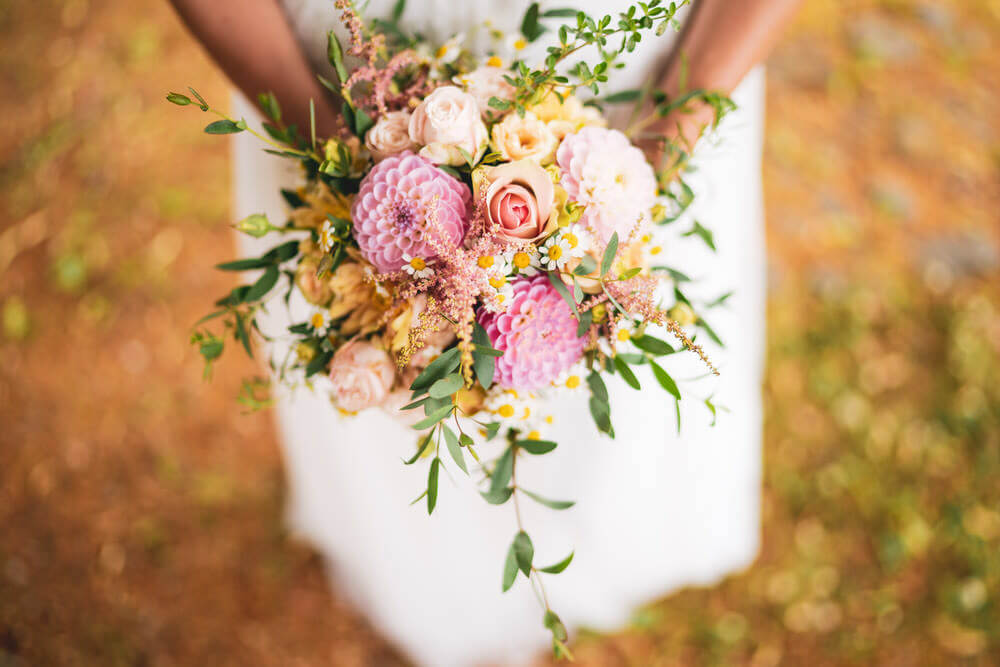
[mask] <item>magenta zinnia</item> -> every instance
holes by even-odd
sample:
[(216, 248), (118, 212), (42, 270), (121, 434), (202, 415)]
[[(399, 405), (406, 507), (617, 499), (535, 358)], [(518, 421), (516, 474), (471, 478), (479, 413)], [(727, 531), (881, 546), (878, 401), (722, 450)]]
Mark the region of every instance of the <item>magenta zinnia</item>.
[(547, 386), (581, 357), (585, 339), (577, 337), (577, 322), (569, 306), (552, 285), (546, 275), (541, 274), (531, 278), (520, 278), (513, 283), (513, 297), (507, 312), (496, 314), (482, 310), (477, 319), (488, 334), (493, 346), (505, 354), (495, 360), (495, 381), (500, 387), (522, 390), (534, 390)]
[(403, 254), (428, 260), (439, 254), (436, 249), (457, 247), (462, 241), (468, 227), (471, 194), (467, 186), (438, 168), (426, 159), (407, 151), (396, 156), (387, 158), (376, 164), (361, 182), (360, 190), (352, 206), (353, 233), (363, 255), (382, 273), (397, 272), (405, 263)]

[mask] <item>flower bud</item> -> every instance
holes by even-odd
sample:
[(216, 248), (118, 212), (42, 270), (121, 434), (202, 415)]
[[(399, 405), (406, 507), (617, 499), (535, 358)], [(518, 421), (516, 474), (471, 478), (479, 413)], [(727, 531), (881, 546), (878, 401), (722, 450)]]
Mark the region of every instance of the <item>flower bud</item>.
[(255, 238), (260, 238), (275, 229), (264, 214), (252, 214), (235, 225), (236, 229)]
[(697, 320), (697, 316), (689, 305), (683, 302), (679, 302), (668, 311), (668, 317), (682, 326), (688, 326), (694, 324)]

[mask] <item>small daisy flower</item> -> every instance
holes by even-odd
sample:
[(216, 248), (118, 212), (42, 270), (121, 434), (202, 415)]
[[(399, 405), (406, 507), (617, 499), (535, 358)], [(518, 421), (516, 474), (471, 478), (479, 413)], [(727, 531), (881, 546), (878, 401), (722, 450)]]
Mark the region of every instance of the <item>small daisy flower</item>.
[(538, 273), (541, 266), (538, 252), (533, 247), (530, 251), (526, 250), (508, 251), (505, 255), (506, 260), (512, 268), (512, 272), (516, 271), (517, 274), (529, 277), (533, 276)]
[(505, 390), (494, 394), (486, 399), (484, 406), (503, 426), (511, 427), (524, 428), (526, 422), (532, 417), (532, 411), (528, 400), (513, 390)]
[(464, 40), (464, 35), (460, 34), (454, 36), (435, 50), (434, 56), (437, 61), (444, 64), (452, 63), (460, 56), (462, 49), (461, 44)]
[(486, 61), (486, 66), (500, 68), (504, 68), (504, 63), (503, 59), (496, 55), (491, 55)]
[(505, 43), (506, 48), (516, 57), (527, 48), (529, 42), (519, 31), (506, 36)]
[(585, 253), (588, 247), (588, 238), (579, 225), (574, 225), (562, 232), (561, 237), (568, 249), (567, 251), (570, 256), (574, 258), (581, 258)]
[(489, 273), (487, 278), (484, 299), (484, 307), (491, 312), (505, 312), (512, 301), (514, 295), (513, 286), (504, 274), (499, 271), (494, 270)]
[(550, 237), (539, 250), (541, 266), (549, 270), (556, 270), (564, 267), (571, 257), (571, 248), (564, 235)]
[(664, 250), (663, 246), (657, 236), (650, 232), (646, 232), (641, 235), (639, 239), (641, 246), (642, 254), (646, 264), (651, 265), (656, 262), (662, 260), (662, 254)]
[(325, 253), (330, 252), (333, 247), (335, 240), (335, 238), (332, 226), (329, 220), (325, 220), (319, 231), (318, 240), (320, 249)]
[(586, 374), (583, 366), (575, 366), (562, 373), (553, 383), (553, 387), (560, 390), (579, 391), (583, 391), (587, 386), (584, 379)]
[(325, 333), (330, 324), (330, 318), (329, 311), (325, 309), (316, 309), (310, 316), (308, 322), (311, 328), (317, 333)]
[(430, 278), (433, 274), (433, 270), (424, 258), (411, 256), (407, 253), (403, 253), (403, 258), (406, 263), (402, 268), (403, 270), (415, 279), (423, 279)]

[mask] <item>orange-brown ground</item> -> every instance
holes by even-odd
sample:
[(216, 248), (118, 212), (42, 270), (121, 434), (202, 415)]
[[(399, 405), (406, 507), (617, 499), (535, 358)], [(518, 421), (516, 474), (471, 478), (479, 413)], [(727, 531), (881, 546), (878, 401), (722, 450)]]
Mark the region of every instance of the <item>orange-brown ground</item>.
[[(405, 665), (366, 623), (327, 589), (317, 556), (287, 536), (281, 518), (284, 479), (269, 414), (243, 414), (234, 397), (253, 364), (234, 355), (220, 365), (213, 383), (200, 382), (201, 364), (185, 341), (191, 324), (232, 278), (206, 268), (231, 256), (227, 143), (200, 133), (200, 115), (165, 104), (163, 92), (192, 83), (210, 100), (224, 100), (227, 86), (162, 1), (0, 2), (0, 433), (0, 665), (97, 664)], [(810, 0), (770, 61), (765, 175), (772, 268), (763, 551), (753, 568), (711, 589), (682, 591), (643, 611), (616, 637), (580, 635), (573, 648), (586, 665), (755, 664), (1000, 664), (1000, 284), (1000, 1)]]

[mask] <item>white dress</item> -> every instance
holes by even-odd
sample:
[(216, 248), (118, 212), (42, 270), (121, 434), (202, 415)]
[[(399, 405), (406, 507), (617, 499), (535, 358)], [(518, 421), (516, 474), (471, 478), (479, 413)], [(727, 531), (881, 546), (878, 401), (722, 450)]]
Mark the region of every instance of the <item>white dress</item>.
[[(559, 398), (551, 408), (555, 418), (550, 437), (560, 443), (558, 450), (518, 465), (519, 484), (550, 498), (577, 500), (574, 508), (560, 512), (523, 501), (524, 525), (535, 541), (536, 564), (555, 563), (575, 548), (575, 559), (563, 574), (544, 577), (549, 599), (568, 627), (613, 630), (625, 624), (636, 607), (683, 586), (709, 584), (750, 564), (759, 547), (761, 396), (765, 280), (760, 173), (763, 120), (763, 74), (752, 73), (733, 96), (741, 107), (725, 121), (717, 139), (699, 146), (698, 171), (690, 178), (698, 197), (689, 216), (675, 225), (685, 232), (695, 218), (715, 233), (717, 254), (690, 242), (666, 248), (666, 262), (699, 280), (691, 295), (710, 300), (732, 289), (732, 299), (706, 317), (728, 346), (723, 350), (703, 340), (722, 377), (685, 382), (680, 436), (672, 402), (649, 374), (639, 374), (644, 390), (635, 392), (613, 377), (609, 381), (616, 440), (597, 435), (582, 393)], [(280, 402), (275, 411), (289, 482), (288, 520), (325, 556), (332, 582), (383, 634), (420, 665), (442, 667), (523, 663), (549, 644), (539, 605), (523, 577), (504, 595), (500, 589), (505, 553), (517, 529), (512, 507), (487, 505), (453, 464), (442, 478), (437, 509), (428, 517), (424, 504), (410, 505), (426, 485), (427, 461), (404, 467), (400, 460), (414, 452), (415, 432), (376, 408), (347, 419), (340, 417), (325, 396), (302, 391)], [(259, 211), (280, 222), (287, 214), (277, 189), (297, 183), (294, 165), (264, 154), (251, 136), (234, 137), (235, 220)], [(410, 0), (403, 21), (438, 41), (473, 29), (489, 18), (500, 30), (514, 30), (529, 0)], [(317, 69), (325, 69), (325, 31), (338, 22), (331, 0), (285, 0), (288, 15)], [(669, 51), (669, 32), (658, 42), (642, 43), (625, 71), (612, 73), (611, 89), (637, 88)], [(706, 370), (689, 354), (668, 357), (667, 368), (677, 379), (698, 379)], [(628, 0), (578, 0), (568, 5), (600, 14), (628, 7)], [(264, 329), (278, 332), (291, 321), (283, 305), (274, 307)], [(370, 0), (367, 15), (389, 12), (394, 0)], [(236, 95), (235, 113), (257, 122), (253, 108)], [(272, 244), (241, 237), (242, 250), (252, 254)], [(710, 397), (720, 408), (716, 426), (701, 399)]]

